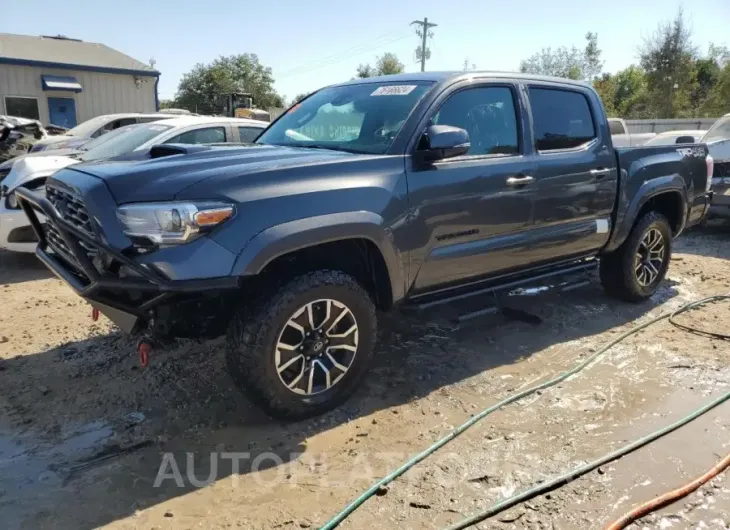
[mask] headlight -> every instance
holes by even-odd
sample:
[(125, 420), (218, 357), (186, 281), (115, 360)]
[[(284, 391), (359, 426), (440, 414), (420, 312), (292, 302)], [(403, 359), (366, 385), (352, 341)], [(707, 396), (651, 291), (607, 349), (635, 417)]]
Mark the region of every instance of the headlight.
[(148, 203), (132, 204), (119, 207), (117, 211), (117, 215), (126, 236), (133, 238), (143, 238), (161, 245), (171, 245), (185, 243), (193, 240), (222, 223), (233, 216), (235, 212), (234, 206), (229, 204), (216, 202), (205, 202), (195, 203), (182, 202), (178, 203)]

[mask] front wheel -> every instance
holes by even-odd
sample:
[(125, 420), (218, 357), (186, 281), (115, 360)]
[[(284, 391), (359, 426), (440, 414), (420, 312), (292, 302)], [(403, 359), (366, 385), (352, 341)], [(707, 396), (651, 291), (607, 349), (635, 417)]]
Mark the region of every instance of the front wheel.
[(649, 212), (638, 220), (625, 242), (615, 251), (601, 258), (600, 263), (600, 277), (605, 290), (610, 295), (632, 302), (639, 302), (647, 299), (654, 294), (665, 277), (670, 263), (672, 248), (672, 231), (666, 217), (656, 212)]
[(355, 391), (368, 367), (375, 343), (377, 323), (374, 305), (368, 293), (350, 276), (338, 271), (320, 270), (294, 278), (260, 303), (242, 307), (233, 318), (228, 333), (227, 367), (235, 382), (253, 402), (273, 417), (281, 419), (301, 419), (321, 414), (339, 405)]

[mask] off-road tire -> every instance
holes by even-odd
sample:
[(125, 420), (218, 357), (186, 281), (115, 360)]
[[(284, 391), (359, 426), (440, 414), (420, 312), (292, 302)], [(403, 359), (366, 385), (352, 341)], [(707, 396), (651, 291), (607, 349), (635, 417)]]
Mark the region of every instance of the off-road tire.
[[(601, 257), (599, 271), (602, 284), (605, 290), (609, 295), (626, 301), (635, 303), (643, 301), (649, 298), (654, 294), (665, 277), (671, 260), (672, 244), (672, 231), (666, 217), (657, 212), (648, 212), (635, 223), (627, 239), (618, 249), (611, 253)], [(640, 284), (635, 271), (635, 259), (644, 236), (652, 229), (658, 230), (664, 240), (665, 250), (664, 258), (658, 275), (649, 285), (645, 286)]]
[[(322, 414), (340, 405), (356, 390), (369, 366), (376, 340), (377, 322), (375, 307), (367, 291), (352, 277), (342, 272), (333, 270), (318, 270), (296, 277), (282, 285), (264, 291), (257, 301), (244, 301), (234, 314), (228, 329), (226, 362), (229, 373), (237, 386), (251, 401), (273, 418), (287, 420), (298, 420)], [(346, 305), (357, 320), (359, 339), (355, 356), (348, 370), (337, 383), (322, 393), (310, 396), (299, 395), (286, 388), (280, 379), (274, 360), (274, 354), (279, 335), (293, 313), (309, 302), (324, 298), (338, 300)]]

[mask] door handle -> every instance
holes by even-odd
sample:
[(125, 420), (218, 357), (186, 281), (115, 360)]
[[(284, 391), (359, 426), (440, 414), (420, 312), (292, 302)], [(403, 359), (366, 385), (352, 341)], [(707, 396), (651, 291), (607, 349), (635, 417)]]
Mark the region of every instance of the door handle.
[(612, 170), (613, 169), (607, 168), (599, 168), (595, 169), (590, 169), (590, 174), (597, 179), (600, 179), (609, 174)]
[(511, 177), (507, 178), (506, 182), (508, 186), (515, 187), (525, 186), (534, 182), (534, 177), (530, 176), (520, 176), (516, 177)]

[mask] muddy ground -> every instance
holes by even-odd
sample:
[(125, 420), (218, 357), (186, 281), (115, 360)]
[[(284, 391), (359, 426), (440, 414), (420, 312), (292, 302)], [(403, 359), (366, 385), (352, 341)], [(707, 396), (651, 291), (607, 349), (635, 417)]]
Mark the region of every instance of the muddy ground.
[[(541, 317), (539, 325), (487, 316), (457, 327), (445, 315), (383, 315), (376, 361), (364, 385), (344, 407), (314, 421), (284, 424), (267, 419), (239, 393), (224, 370), (222, 342), (184, 342), (166, 352), (153, 352), (150, 368), (140, 369), (131, 342), (103, 320), (91, 323), (90, 308), (30, 256), (0, 255), (0, 528), (12, 528), (317, 528), (387, 471), (499, 399), (527, 385), (558, 374), (638, 322), (706, 295), (730, 292), (730, 230), (722, 225), (684, 235), (677, 243), (668, 281), (649, 303), (633, 306), (608, 299), (596, 284), (563, 294), (513, 297), (509, 303)], [(619, 345), (578, 376), (491, 415), (372, 498), (340, 527), (353, 529), (442, 528), (505, 497), (577, 467), (681, 417), (730, 388), (730, 343), (681, 332), (664, 321)], [(730, 450), (730, 401), (678, 431), (569, 484), (480, 523), (477, 528), (599, 528), (634, 505), (702, 473)], [(689, 497), (641, 521), (632, 528), (730, 528), (730, 474), (723, 475)], [(686, 322), (730, 330), (730, 303), (723, 303), (683, 316)]]

